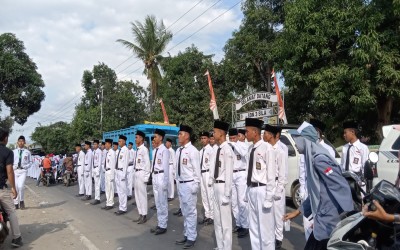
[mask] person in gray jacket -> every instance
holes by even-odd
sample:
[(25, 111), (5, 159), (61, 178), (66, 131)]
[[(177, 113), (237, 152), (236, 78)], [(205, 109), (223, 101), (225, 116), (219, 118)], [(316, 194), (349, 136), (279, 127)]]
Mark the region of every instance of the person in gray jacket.
[(316, 129), (310, 124), (305, 122), (296, 130), (290, 130), (298, 148), (300, 154), (304, 154), (307, 174), (307, 185), (309, 196), (302, 204), (300, 209), (285, 215), (283, 219), (286, 221), (296, 217), (302, 213), (308, 218), (311, 214), (314, 219), (313, 232), (308, 239), (304, 249), (313, 250), (327, 249), (327, 244), (331, 233), (340, 220), (340, 214), (344, 212), (348, 212), (353, 210), (353, 203), (350, 188), (346, 180), (342, 175), (342, 170), (335, 160), (324, 147), (316, 143), (318, 139), (318, 135)]

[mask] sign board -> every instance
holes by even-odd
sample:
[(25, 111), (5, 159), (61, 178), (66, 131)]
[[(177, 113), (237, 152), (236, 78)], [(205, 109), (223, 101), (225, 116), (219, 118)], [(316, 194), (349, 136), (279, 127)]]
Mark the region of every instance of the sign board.
[(272, 108), (267, 108), (269, 109), (262, 109), (251, 111), (243, 112), (245, 113), (240, 113), (238, 114), (239, 120), (244, 120), (247, 118), (254, 118), (269, 117), (277, 114), (273, 112), (276, 110)]
[[(261, 120), (263, 120), (265, 124), (269, 124), (274, 125), (278, 124), (278, 119), (276, 115), (274, 115), (270, 117), (265, 117)], [(235, 127), (237, 128), (241, 128), (245, 127), (245, 121), (238, 121), (235, 123)]]
[(276, 94), (271, 93), (267, 92), (256, 92), (245, 97), (238, 101), (235, 105), (236, 111), (243, 107), (245, 105), (249, 103), (254, 101), (258, 101), (262, 100), (271, 102), (275, 103), (277, 102), (277, 98)]
[(237, 128), (241, 128), (245, 127), (245, 121), (238, 121), (237, 123), (236, 121), (235, 127)]

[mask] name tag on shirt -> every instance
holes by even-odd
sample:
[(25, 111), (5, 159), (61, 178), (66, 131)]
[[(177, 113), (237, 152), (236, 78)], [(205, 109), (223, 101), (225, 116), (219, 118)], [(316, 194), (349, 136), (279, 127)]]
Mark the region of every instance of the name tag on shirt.
[(260, 162), (256, 162), (256, 168), (257, 170), (261, 170), (261, 163)]
[(138, 159), (137, 162), (139, 165), (141, 163), (141, 159)]
[(157, 162), (157, 164), (161, 164), (161, 159), (158, 159)]
[(205, 158), (205, 163), (208, 163), (208, 158)]
[(237, 160), (241, 160), (241, 156), (239, 155), (237, 155)]
[(183, 160), (183, 165), (187, 165), (187, 159), (185, 157)]
[(120, 155), (120, 160), (124, 159), (123, 158), (123, 155)]
[(353, 162), (354, 164), (358, 164), (359, 162), (359, 158), (354, 158)]

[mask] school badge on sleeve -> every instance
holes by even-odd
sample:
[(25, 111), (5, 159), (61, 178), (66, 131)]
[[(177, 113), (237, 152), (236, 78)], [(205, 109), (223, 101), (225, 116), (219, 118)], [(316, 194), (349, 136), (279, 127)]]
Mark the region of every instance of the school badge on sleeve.
[(333, 171), (331, 167), (328, 167), (328, 168), (324, 170), (325, 175), (329, 176), (329, 175), (333, 173)]

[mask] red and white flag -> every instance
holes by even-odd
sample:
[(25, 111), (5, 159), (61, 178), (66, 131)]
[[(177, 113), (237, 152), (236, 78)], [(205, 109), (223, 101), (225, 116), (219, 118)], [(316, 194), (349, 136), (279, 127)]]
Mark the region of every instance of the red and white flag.
[(213, 88), (212, 83), (211, 77), (209, 72), (208, 69), (204, 75), (208, 77), (208, 81), (210, 92), (211, 98), (209, 106), (210, 110), (214, 111), (213, 112), (214, 121), (219, 119), (218, 111), (217, 107), (216, 100)]
[(274, 84), (276, 93), (278, 100), (279, 109), (278, 114), (278, 118), (281, 120), (283, 120), (283, 124), (287, 124), (288, 123), (287, 120), (284, 108), (284, 104), (281, 96), (278, 83), (277, 78), (275, 74), (274, 69), (272, 69), (272, 76), (274, 79)]
[(163, 102), (161, 98), (159, 101), (159, 102), (161, 105), (162, 110), (164, 119), (164, 123), (167, 124), (169, 124), (169, 120), (167, 115), (165, 107)]

